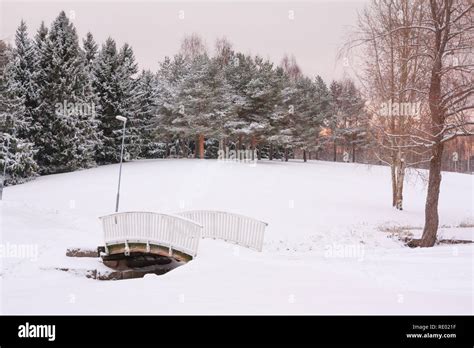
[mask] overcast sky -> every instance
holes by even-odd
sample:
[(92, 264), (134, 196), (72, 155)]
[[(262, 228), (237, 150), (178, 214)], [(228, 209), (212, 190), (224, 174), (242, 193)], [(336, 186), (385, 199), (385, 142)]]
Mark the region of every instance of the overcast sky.
[(344, 73), (344, 64), (336, 61), (337, 51), (341, 46), (351, 26), (355, 25), (358, 13), (366, 2), (362, 0), (336, 1), (306, 1), (302, 2), (242, 1), (225, 2), (207, 1), (98, 1), (39, 1), (0, 0), (0, 39), (11, 40), (21, 19), (26, 21), (31, 37), (35, 33), (41, 22), (45, 21), (48, 26), (61, 10), (65, 11), (75, 24), (79, 35), (82, 39), (88, 31), (92, 32), (98, 43), (102, 43), (109, 36), (113, 37), (120, 45), (127, 41), (133, 47), (139, 67), (156, 71), (159, 61), (168, 55), (173, 55), (178, 51), (181, 39), (186, 34), (195, 32), (203, 36), (211, 53), (217, 37), (225, 36), (232, 42), (234, 49), (245, 53), (258, 54), (279, 64), (285, 53), (294, 55), (298, 63), (306, 75), (314, 76), (319, 73), (326, 81), (341, 77)]

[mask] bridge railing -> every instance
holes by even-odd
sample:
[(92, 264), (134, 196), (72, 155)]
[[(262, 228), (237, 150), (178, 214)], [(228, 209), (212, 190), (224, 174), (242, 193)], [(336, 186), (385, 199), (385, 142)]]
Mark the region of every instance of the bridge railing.
[(194, 257), (196, 256), (202, 231), (201, 225), (184, 217), (151, 212), (121, 212), (99, 217), (102, 223), (105, 243), (106, 247), (110, 245), (138, 242), (138, 243), (155, 244), (179, 251)]
[(264, 234), (267, 223), (245, 216), (237, 214), (219, 211), (203, 210), (197, 210), (193, 211), (182, 212), (177, 215), (179, 215), (196, 222), (203, 226), (202, 235), (203, 238), (208, 238), (221, 239), (235, 243), (239, 245), (260, 251), (262, 251), (264, 238)]

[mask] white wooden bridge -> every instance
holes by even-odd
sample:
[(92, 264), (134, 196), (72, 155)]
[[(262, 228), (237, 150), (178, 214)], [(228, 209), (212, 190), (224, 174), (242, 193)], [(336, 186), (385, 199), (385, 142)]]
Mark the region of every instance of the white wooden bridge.
[(181, 213), (174, 215), (151, 212), (124, 212), (107, 215), (100, 218), (103, 227), (106, 255), (113, 255), (120, 254), (129, 255), (133, 253), (148, 253), (174, 257), (180, 260), (187, 261), (197, 256), (200, 238), (209, 238), (220, 239), (259, 251), (262, 250), (265, 230), (267, 223), (245, 216), (226, 212), (206, 210), (195, 210)]

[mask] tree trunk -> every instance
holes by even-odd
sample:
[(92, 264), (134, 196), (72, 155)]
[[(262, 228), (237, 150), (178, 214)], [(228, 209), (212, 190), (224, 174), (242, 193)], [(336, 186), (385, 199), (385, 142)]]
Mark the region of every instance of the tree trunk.
[(288, 160), (288, 148), (285, 148), (284, 155), (285, 162), (289, 161)]
[(307, 162), (307, 155), (306, 150), (303, 150), (303, 158), (304, 162)]
[(198, 146), (199, 142), (199, 135), (197, 135), (195, 140), (194, 151), (194, 156), (197, 160), (199, 157), (199, 148), (198, 150), (199, 144)]
[(237, 150), (241, 150), (242, 148), (242, 134), (239, 134), (238, 137)]
[(176, 158), (180, 159), (181, 147), (181, 140), (178, 138), (175, 148), (176, 154)]
[(397, 187), (396, 170), (397, 164), (397, 160), (395, 154), (392, 154), (391, 159), (392, 159), (391, 164), (391, 169), (392, 189), (392, 206), (395, 207), (396, 207), (396, 203), (397, 195), (396, 197)]
[(198, 147), (199, 157), (200, 159), (204, 159), (204, 136), (203, 134), (199, 134), (198, 139)]
[(432, 157), (430, 162), (430, 166), (427, 197), (425, 207), (425, 224), (422, 237), (418, 245), (422, 247), (431, 247), (435, 244), (439, 222), (438, 207), (440, 188), (442, 176), (441, 173), (442, 154), (444, 145), (440, 143), (433, 146)]
[(218, 150), (220, 151), (224, 151), (225, 150), (224, 145), (224, 140), (225, 139), (221, 138), (219, 140)]
[(251, 138), (251, 152), (252, 150), (251, 158), (253, 162), (255, 159), (256, 140), (256, 139), (255, 135), (252, 135)]
[(404, 185), (405, 167), (404, 161), (400, 158), (399, 161), (396, 174), (396, 208), (399, 210), (403, 210), (403, 189)]
[(355, 144), (352, 144), (352, 162), (354, 163), (356, 160), (356, 149)]
[(273, 145), (274, 144), (270, 143), (269, 150), (269, 159), (270, 161), (273, 160)]
[(188, 139), (184, 139), (182, 145), (183, 156), (184, 158), (188, 158), (188, 154), (189, 144)]
[[(430, 161), (430, 165), (428, 185), (428, 189), (425, 207), (425, 224), (422, 237), (417, 243), (422, 247), (430, 247), (434, 246), (436, 239), (439, 223), (438, 206), (441, 181), (441, 168), (444, 145), (442, 142), (442, 131), (444, 127), (444, 111), (441, 105), (441, 86), (442, 54), (439, 54), (433, 65), (431, 72), (430, 88), (428, 97), (431, 117), (431, 126), (433, 134), (435, 134), (434, 140), (434, 144), (432, 148), (432, 157)], [(437, 50), (443, 53), (446, 42), (441, 43), (442, 39), (441, 31), (437, 31), (435, 37), (435, 43)]]
[(335, 140), (334, 139), (333, 150), (333, 161), (336, 162), (337, 158), (337, 145)]

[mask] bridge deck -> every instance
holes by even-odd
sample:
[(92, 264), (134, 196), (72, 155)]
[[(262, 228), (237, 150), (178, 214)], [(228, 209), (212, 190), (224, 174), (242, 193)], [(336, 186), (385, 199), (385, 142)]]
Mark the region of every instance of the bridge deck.
[(113, 255), (136, 253), (147, 253), (173, 257), (181, 261), (188, 261), (196, 256), (201, 238), (209, 238), (220, 239), (259, 251), (263, 249), (264, 233), (267, 223), (245, 216), (226, 212), (205, 210), (199, 210), (179, 213), (179, 215), (174, 215), (151, 212), (126, 212), (111, 214), (100, 218), (103, 226), (106, 254)]

